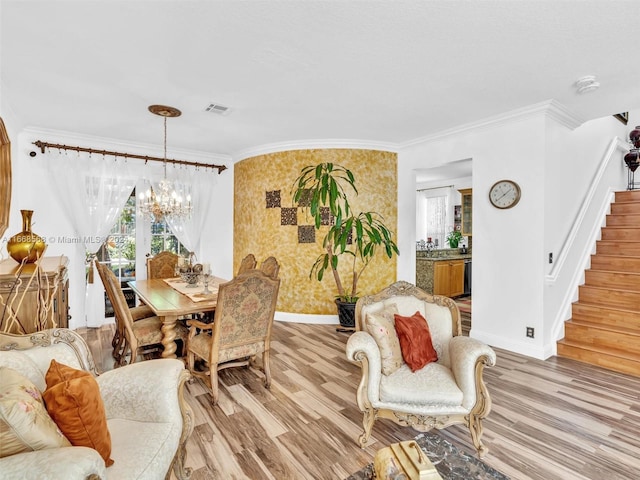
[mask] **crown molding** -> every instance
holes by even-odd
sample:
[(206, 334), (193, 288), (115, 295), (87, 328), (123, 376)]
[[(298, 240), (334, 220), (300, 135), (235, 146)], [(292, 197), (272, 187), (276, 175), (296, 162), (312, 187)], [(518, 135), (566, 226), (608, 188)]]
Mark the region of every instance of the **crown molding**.
[(550, 118), (564, 126), (572, 130), (578, 127), (584, 123), (585, 119), (579, 117), (563, 105), (555, 100), (550, 100), (531, 105), (473, 122), (468, 123), (409, 141), (398, 146), (402, 149), (421, 144), (443, 139), (447, 137), (463, 134), (473, 130), (478, 130), (495, 127), (537, 116), (542, 114)]
[(286, 151), (316, 149), (352, 149), (375, 150), (398, 153), (398, 145), (384, 142), (342, 139), (326, 139), (322, 140), (316, 139), (314, 140), (303, 140), (291, 142), (273, 143), (242, 150), (233, 154), (232, 157), (234, 163), (250, 158), (261, 155)]

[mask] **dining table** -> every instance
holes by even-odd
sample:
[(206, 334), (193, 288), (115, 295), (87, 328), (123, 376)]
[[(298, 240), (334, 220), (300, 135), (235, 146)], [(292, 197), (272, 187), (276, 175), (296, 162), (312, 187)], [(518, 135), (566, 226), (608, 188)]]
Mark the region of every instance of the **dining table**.
[(177, 346), (175, 342), (176, 335), (175, 328), (178, 318), (188, 315), (215, 311), (217, 303), (217, 296), (218, 286), (227, 280), (213, 276), (209, 283), (209, 293), (204, 293), (204, 288), (201, 283), (194, 287), (189, 287), (180, 278), (166, 279), (152, 279), (129, 281), (128, 285), (144, 304), (148, 305), (162, 321), (162, 340), (163, 350), (161, 356), (165, 358), (176, 358)]

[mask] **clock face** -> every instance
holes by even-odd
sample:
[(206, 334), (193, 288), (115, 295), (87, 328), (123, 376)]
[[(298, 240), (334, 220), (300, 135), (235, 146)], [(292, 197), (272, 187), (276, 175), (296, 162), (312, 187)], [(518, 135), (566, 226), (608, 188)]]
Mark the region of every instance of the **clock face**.
[(510, 208), (516, 205), (520, 199), (521, 193), (520, 188), (517, 183), (510, 180), (502, 180), (495, 183), (491, 188), (489, 192), (489, 197), (491, 204), (497, 208), (504, 209)]

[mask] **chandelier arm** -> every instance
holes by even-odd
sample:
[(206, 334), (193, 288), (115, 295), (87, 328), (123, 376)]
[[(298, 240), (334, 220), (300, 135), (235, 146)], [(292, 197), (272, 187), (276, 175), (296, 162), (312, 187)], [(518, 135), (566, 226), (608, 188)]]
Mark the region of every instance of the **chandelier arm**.
[[(199, 162), (171, 159), (167, 159), (165, 150), (165, 158), (133, 154), (82, 147), (51, 143), (38, 140), (32, 143), (44, 154), (46, 149), (69, 150), (80, 152), (126, 158), (140, 159), (146, 162), (150, 161), (163, 162), (178, 165), (217, 169), (219, 174), (228, 168), (224, 165), (210, 164)], [(166, 172), (166, 164), (165, 169)]]

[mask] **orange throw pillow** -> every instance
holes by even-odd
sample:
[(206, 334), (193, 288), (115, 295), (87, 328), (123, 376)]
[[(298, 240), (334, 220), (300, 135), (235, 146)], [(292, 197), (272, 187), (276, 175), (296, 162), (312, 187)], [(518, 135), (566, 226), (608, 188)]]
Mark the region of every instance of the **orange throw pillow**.
[(73, 446), (89, 447), (95, 449), (103, 458), (107, 467), (115, 462), (110, 458), (111, 452), (111, 438), (108, 430), (105, 410), (97, 382), (89, 372), (78, 370), (52, 360), (45, 378), (47, 386), (43, 396), (48, 413)]
[(409, 317), (402, 316), (398, 314), (394, 314), (395, 323), (395, 327), (399, 340), (403, 358), (413, 372), (419, 370), (429, 363), (439, 360), (437, 354), (433, 346), (430, 331), (426, 320), (418, 310), (414, 315)]

